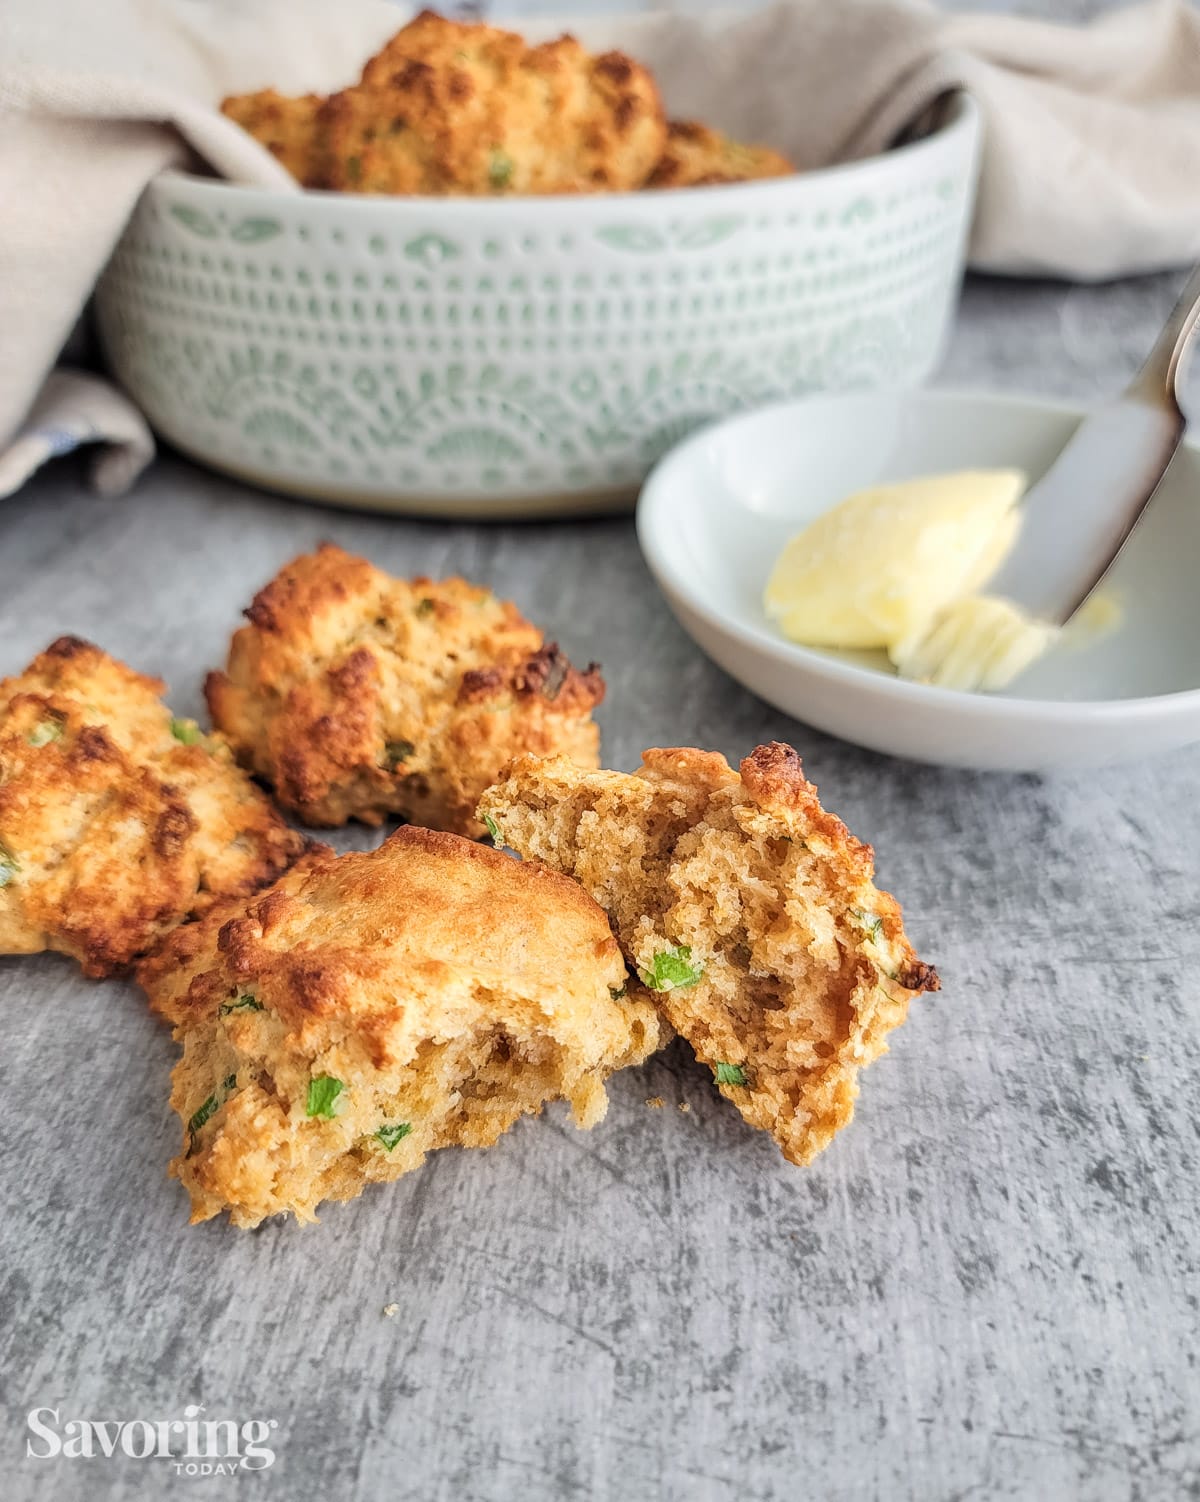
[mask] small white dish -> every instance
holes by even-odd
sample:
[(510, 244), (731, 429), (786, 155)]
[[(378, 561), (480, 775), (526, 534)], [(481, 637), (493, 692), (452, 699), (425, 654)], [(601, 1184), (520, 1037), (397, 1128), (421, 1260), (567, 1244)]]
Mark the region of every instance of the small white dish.
[(871, 749), (937, 764), (1016, 772), (1121, 762), (1200, 741), (1200, 591), (1194, 582), (1200, 551), (1200, 448), (1186, 443), (1102, 589), (1120, 609), (1116, 628), (1053, 651), (998, 695), (962, 693), (898, 679), (883, 653), (809, 649), (785, 640), (763, 612), (761, 590), (785, 539), (848, 494), (869, 484), (966, 468), (1018, 466), (1034, 481), (1049, 468), (1084, 414), (1077, 408), (1035, 400), (966, 393), (926, 392), (809, 398), (777, 405), (712, 426), (689, 439), (660, 461), (645, 485), (638, 507), (638, 538), (649, 566), (684, 629), (721, 667), (768, 702), (809, 724)]

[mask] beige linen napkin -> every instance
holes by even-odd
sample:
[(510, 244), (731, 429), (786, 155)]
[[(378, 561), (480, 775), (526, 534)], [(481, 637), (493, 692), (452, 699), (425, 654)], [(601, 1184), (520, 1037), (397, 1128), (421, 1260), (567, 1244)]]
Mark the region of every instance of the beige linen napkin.
[[(945, 17), (924, 0), (778, 0), (763, 10), (696, 17), (666, 12), (586, 19), (572, 27), (590, 47), (621, 46), (654, 67), (673, 115), (699, 115), (747, 138), (771, 140), (807, 169), (882, 151), (948, 86), (969, 86), (981, 105), (987, 132), (971, 264), (994, 271), (1096, 279), (1185, 263), (1200, 254), (1200, 219), (1193, 194), (1200, 179), (1200, 16), (1183, 0), (1152, 0), (1078, 30), (1003, 17)], [(72, 430), (125, 445), (125, 460), (107, 473), (131, 476), (148, 451), (135, 420), (107, 428), (94, 407), (74, 407), (69, 382), (34, 403), (143, 186), (153, 174), (196, 153), (217, 172), (241, 182), (288, 187), (282, 168), (215, 110), (223, 94), (272, 84), (286, 91), (336, 88), (354, 79), (362, 62), (405, 18), (404, 8), (372, 0), (6, 0), (0, 10), (0, 319), (0, 492), (14, 487), (43, 454), (62, 451)], [(573, 23), (538, 20), (526, 32), (542, 37)]]

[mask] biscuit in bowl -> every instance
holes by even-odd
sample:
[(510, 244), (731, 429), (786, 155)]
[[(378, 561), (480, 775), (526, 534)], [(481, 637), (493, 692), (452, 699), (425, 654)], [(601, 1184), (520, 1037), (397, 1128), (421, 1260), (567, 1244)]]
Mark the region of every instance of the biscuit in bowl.
[(113, 975), (154, 945), (174, 925), (203, 914), (221, 897), (247, 895), (276, 878), (305, 846), (240, 767), (220, 735), (205, 735), (193, 721), (175, 719), (160, 699), (165, 687), (75, 636), (58, 639), (18, 676), (0, 681), (0, 954), (22, 954), (53, 950), (75, 957), (90, 977)]
[(270, 87), (253, 93), (228, 97), (222, 102), (221, 111), (261, 143), (299, 183), (307, 187), (322, 187), (327, 174), (321, 130), (317, 119), (324, 100), (320, 95), (284, 96)]
[(404, 827), (374, 851), (337, 856), (318, 846), (268, 891), (179, 931), (137, 971), (155, 1011), (172, 1023), (184, 1053), (174, 1072), (172, 1102), (184, 1125), (184, 1148), (171, 1167), (191, 1196), (193, 1222), (228, 1211), (233, 1224), (249, 1228), (280, 1212), (311, 1221), (321, 1200), (353, 1198), (369, 1183), (398, 1178), (442, 1146), (488, 1147), (520, 1117), (557, 1098), (569, 1101), (577, 1125), (591, 1127), (606, 1111), (605, 1078), (616, 1068), (639, 1062), (658, 1046), (662, 1024), (648, 1000), (627, 992), (625, 963), (603, 912), (579, 886), (554, 872), (446, 833)]
[(650, 72), (620, 52), (592, 55), (570, 36), (532, 47), (515, 33), (480, 23), (463, 23), (426, 11), (402, 28), (364, 67), (360, 81), (328, 97), (288, 98), (270, 89), (225, 100), (221, 109), (268, 148), (303, 186), (363, 194), (487, 197), (634, 190), (644, 186), (667, 144), (667, 126), (659, 92)]
[(665, 115), (655, 81), (646, 69), (619, 52), (591, 55), (570, 35), (532, 47), (517, 34), (482, 24), (459, 23), (426, 11), (403, 29), (365, 65), (360, 85), (328, 100), (323, 117), (330, 121), (330, 186), (356, 192), (498, 195), (635, 190), (643, 186), (661, 155), (666, 139)]
[(886, 1049), (886, 1035), (903, 1021), (913, 996), (939, 987), (935, 970), (917, 959), (904, 932), (898, 903), (873, 885), (873, 853), (821, 806), (793, 748), (774, 742), (756, 749), (734, 772), (719, 754), (689, 749), (647, 750), (637, 775), (582, 770), (565, 761), (522, 758), (481, 801), (480, 812), (510, 847), (573, 877), (606, 909), (627, 957), (669, 1021), (713, 1072), (717, 1086), (750, 1124), (770, 1132), (791, 1162), (808, 1163), (852, 1117), (859, 1070)]
[(246, 613), (250, 623), (235, 634), (226, 671), (211, 674), (205, 687), (214, 722), (227, 734), (244, 764), (273, 785), (278, 800), (311, 825), (338, 826), (353, 818), (375, 825), (392, 816), (471, 837), (484, 833), (473, 812), (480, 796), (510, 758), (522, 752), (566, 754), (586, 766), (598, 763), (599, 734), (591, 714), (605, 690), (597, 665), (580, 672), (511, 604), (460, 578), (397, 580), (365, 561), (329, 544), (290, 563), (258, 594)]
[(797, 169), (786, 156), (768, 146), (743, 144), (697, 121), (674, 121), (669, 124), (664, 151), (646, 186), (660, 189), (711, 186), (767, 179), (793, 175)]

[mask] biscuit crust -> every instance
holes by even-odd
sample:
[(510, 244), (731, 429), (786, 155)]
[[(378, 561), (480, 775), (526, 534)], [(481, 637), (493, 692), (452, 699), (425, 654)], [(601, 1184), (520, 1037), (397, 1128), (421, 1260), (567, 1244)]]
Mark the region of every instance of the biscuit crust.
[(89, 977), (113, 975), (149, 949), (174, 925), (202, 914), (223, 897), (250, 894), (279, 875), (304, 846), (239, 766), (220, 735), (205, 735), (191, 722), (174, 720), (161, 698), (165, 687), (74, 636), (58, 639), (18, 676), (0, 681), (0, 954), (60, 951), (77, 959)]
[(184, 1052), (173, 1074), (172, 1103), (184, 1124), (183, 1149), (170, 1167), (191, 1195), (193, 1222), (228, 1210), (233, 1224), (247, 1227), (280, 1212), (311, 1221), (321, 1200), (352, 1198), (368, 1183), (395, 1179), (443, 1145), (490, 1146), (520, 1115), (539, 1112), (547, 1100), (567, 1099), (580, 1126), (594, 1125), (606, 1111), (605, 1077), (614, 1069), (639, 1061), (658, 1046), (662, 1027), (652, 1004), (626, 993), (626, 965), (603, 912), (579, 886), (556, 873), (453, 835), (404, 827), (374, 851), (337, 856), (318, 846), (268, 891), (248, 901), (226, 904), (198, 924), (179, 930), (137, 972), (155, 1011), (171, 1023)]
[(328, 100), (321, 119), (329, 134), (329, 186), (349, 192), (496, 196), (632, 190), (643, 186), (661, 155), (666, 139), (665, 117), (657, 88), (648, 71), (619, 52), (591, 55), (570, 35), (533, 47), (516, 34), (487, 25), (456, 22), (426, 11), (401, 30), (364, 68), (360, 85)]
[(667, 189), (729, 184), (794, 175), (797, 169), (787, 157), (768, 146), (743, 144), (694, 120), (669, 122), (664, 151), (647, 184), (649, 188)]
[(318, 115), (324, 100), (320, 95), (285, 96), (269, 88), (249, 94), (228, 97), (221, 103), (221, 111), (259, 141), (299, 183), (307, 187), (321, 187), (328, 175), (322, 133), (318, 127)]
[(899, 904), (873, 885), (873, 852), (823, 808), (792, 747), (773, 743), (757, 748), (734, 772), (720, 755), (691, 748), (648, 750), (639, 773), (587, 772), (558, 759), (521, 758), (480, 803), (512, 849), (574, 877), (607, 911), (629, 962), (651, 989), (666, 1018), (713, 1070), (718, 1087), (751, 1124), (772, 1133), (788, 1160), (807, 1164), (852, 1117), (859, 1070), (887, 1049), (886, 1035), (903, 1021), (912, 997), (939, 986), (934, 968), (918, 960), (904, 932)]
[(511, 757), (522, 752), (566, 754), (587, 767), (598, 763), (599, 733), (590, 713), (603, 697), (604, 683), (596, 664), (581, 672), (510, 604), (459, 578), (400, 580), (329, 544), (290, 563), (258, 594), (246, 613), (250, 623), (235, 634), (226, 671), (211, 674), (205, 688), (214, 722), (227, 734), (242, 761), (274, 786), (279, 801), (311, 825), (338, 826), (353, 818), (377, 825), (390, 815), (472, 837), (485, 832), (474, 811), (480, 795)]

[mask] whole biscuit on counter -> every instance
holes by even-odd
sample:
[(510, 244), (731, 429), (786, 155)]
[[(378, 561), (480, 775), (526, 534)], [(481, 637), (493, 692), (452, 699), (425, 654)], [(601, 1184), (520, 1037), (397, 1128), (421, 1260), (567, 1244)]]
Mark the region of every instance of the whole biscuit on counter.
[(374, 851), (341, 856), (318, 846), (268, 891), (178, 931), (137, 973), (156, 1011), (172, 1023), (184, 1053), (174, 1072), (172, 1102), (184, 1125), (184, 1146), (171, 1168), (191, 1195), (193, 1222), (228, 1210), (234, 1225), (250, 1227), (279, 1212), (310, 1221), (322, 1199), (350, 1199), (371, 1182), (396, 1179), (441, 1146), (489, 1146), (523, 1114), (537, 1114), (548, 1100), (567, 1099), (579, 1126), (592, 1126), (607, 1111), (606, 1076), (653, 1053), (664, 1031), (652, 1003), (627, 989), (625, 963), (603, 912), (581, 888), (561, 875), (451, 834), (404, 827)]
[(473, 811), (483, 791), (511, 757), (522, 752), (562, 753), (589, 767), (598, 763), (599, 734), (591, 711), (603, 698), (604, 683), (596, 664), (580, 673), (514, 606), (459, 578), (399, 580), (329, 544), (288, 564), (259, 592), (233, 639), (227, 670), (210, 674), (205, 691), (215, 723), (226, 733), (244, 764), (272, 784), (279, 801), (311, 825), (338, 826), (353, 818), (375, 825), (391, 816), (465, 835), (484, 833)]
[(873, 884), (873, 852), (822, 807), (791, 746), (773, 743), (757, 748), (734, 772), (720, 755), (695, 749), (648, 750), (637, 775), (582, 770), (561, 759), (521, 758), (481, 802), (480, 814), (508, 846), (575, 878), (607, 911), (630, 964), (701, 1060), (712, 1068), (717, 1086), (751, 1124), (771, 1132), (789, 1160), (806, 1164), (852, 1117), (859, 1070), (886, 1049), (886, 1035), (903, 1021), (913, 996), (939, 987), (935, 970), (917, 959), (905, 935), (899, 905)]
[(289, 829), (235, 760), (222, 736), (203, 734), (193, 721), (175, 719), (160, 699), (165, 687), (74, 636), (57, 639), (18, 676), (0, 681), (0, 954), (59, 951), (76, 958), (90, 977), (110, 976), (150, 949), (171, 927), (205, 913), (221, 897), (248, 895), (278, 876), (302, 850), (306, 841)]

